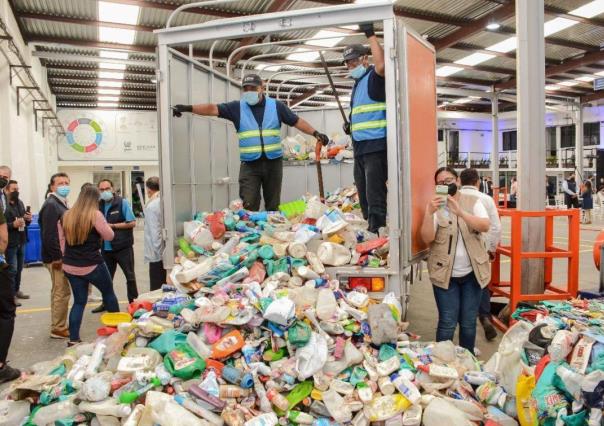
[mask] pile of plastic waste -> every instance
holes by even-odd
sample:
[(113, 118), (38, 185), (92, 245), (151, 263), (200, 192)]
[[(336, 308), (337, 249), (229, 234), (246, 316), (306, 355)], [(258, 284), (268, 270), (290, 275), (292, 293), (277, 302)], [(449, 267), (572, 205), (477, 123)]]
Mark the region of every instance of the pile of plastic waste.
[[(295, 161), (312, 160), (316, 160), (315, 148), (316, 146), (316, 139), (312, 138), (306, 138), (300, 134), (296, 134), (298, 135), (285, 137), (282, 141), (283, 156), (286, 160)], [(321, 159), (328, 159), (338, 161), (342, 161), (346, 159), (351, 159), (354, 157), (352, 148), (349, 137), (342, 137), (338, 132), (331, 135), (330, 143), (321, 149)]]
[(498, 351), (484, 366), (485, 371), (492, 373), (499, 380), (491, 382), (489, 391), (484, 393), (487, 403), (500, 406), (510, 399), (516, 399), (517, 417), (520, 425), (580, 425), (599, 426), (603, 424), (602, 413), (604, 406), (604, 299), (574, 300), (560, 302), (543, 302), (535, 306), (520, 306), (511, 317), (517, 321), (504, 335)]

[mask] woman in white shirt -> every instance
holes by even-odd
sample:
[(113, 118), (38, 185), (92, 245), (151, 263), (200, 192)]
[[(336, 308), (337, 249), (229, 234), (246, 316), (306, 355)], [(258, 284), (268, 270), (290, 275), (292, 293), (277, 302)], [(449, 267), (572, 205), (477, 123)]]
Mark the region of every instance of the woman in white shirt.
[(482, 290), (490, 281), (490, 268), (488, 254), (481, 234), (489, 230), (490, 224), (487, 211), (477, 197), (459, 192), (458, 172), (449, 167), (442, 167), (435, 174), (435, 184), (440, 185), (447, 185), (449, 195), (445, 197), (438, 195), (428, 203), (421, 230), (421, 236), (425, 243), (431, 246), (428, 262), (428, 268), (439, 314), (436, 341), (452, 340), (458, 323), (460, 325), (459, 344), (470, 351), (474, 351), (476, 332), (476, 321), (478, 314)]

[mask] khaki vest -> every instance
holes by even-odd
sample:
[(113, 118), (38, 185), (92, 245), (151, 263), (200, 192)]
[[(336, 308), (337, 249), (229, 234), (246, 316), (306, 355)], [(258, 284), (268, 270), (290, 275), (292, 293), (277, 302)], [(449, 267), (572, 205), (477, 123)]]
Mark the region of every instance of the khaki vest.
[[(448, 289), (453, 267), (458, 240), (459, 230), (468, 253), (475, 276), (482, 288), (488, 285), (491, 275), (491, 269), (485, 244), (481, 233), (470, 228), (465, 222), (449, 211), (449, 218), (440, 217), (438, 222), (434, 241), (431, 245), (427, 263), (430, 279), (435, 286)], [(475, 203), (478, 202), (478, 197), (467, 194), (462, 194), (458, 202), (461, 208), (472, 215)]]

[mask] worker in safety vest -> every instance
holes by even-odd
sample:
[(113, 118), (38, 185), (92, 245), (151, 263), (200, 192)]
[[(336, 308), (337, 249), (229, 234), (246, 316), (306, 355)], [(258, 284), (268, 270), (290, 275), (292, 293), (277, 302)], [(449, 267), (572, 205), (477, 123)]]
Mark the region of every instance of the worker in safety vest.
[(343, 52), (344, 62), (349, 71), (349, 75), (355, 80), (351, 98), (350, 125), (344, 124), (344, 131), (352, 137), (354, 156), (354, 179), (358, 192), (363, 216), (368, 222), (370, 232), (377, 233), (380, 227), (386, 226), (387, 202), (387, 153), (386, 134), (387, 136), (384, 52), (375, 35), (372, 23), (360, 25), (360, 30), (364, 32), (369, 42), (374, 65), (369, 64), (368, 51), (362, 44), (354, 44), (347, 47)]
[(265, 209), (269, 211), (277, 211), (280, 203), (283, 169), (282, 158), (281, 129), (282, 123), (292, 126), (304, 133), (314, 136), (324, 146), (328, 144), (330, 138), (316, 130), (305, 120), (294, 113), (283, 103), (263, 94), (264, 87), (261, 78), (255, 74), (248, 74), (242, 80), (243, 91), (241, 100), (219, 104), (173, 105), (173, 116), (180, 117), (185, 112), (206, 116), (215, 116), (231, 121), (238, 133), (240, 158), (239, 193), (245, 209), (257, 211), (260, 206), (262, 187)]

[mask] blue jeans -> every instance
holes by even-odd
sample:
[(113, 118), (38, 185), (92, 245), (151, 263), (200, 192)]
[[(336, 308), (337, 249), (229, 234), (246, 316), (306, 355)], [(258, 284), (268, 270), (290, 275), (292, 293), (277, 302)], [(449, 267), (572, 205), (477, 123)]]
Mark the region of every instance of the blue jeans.
[(21, 275), (24, 263), (24, 253), (23, 246), (18, 245), (13, 247), (8, 247), (5, 254), (7, 262), (9, 266), (9, 273), (11, 277), (13, 289), (16, 294), (20, 289), (21, 279)]
[(476, 330), (476, 320), (478, 313), (482, 292), (481, 288), (473, 272), (463, 277), (453, 277), (450, 279), (449, 288), (445, 290), (439, 287), (433, 286), (434, 293), (439, 314), (436, 336), (436, 341), (441, 341), (452, 340), (458, 323), (460, 327), (459, 340), (459, 345), (474, 353)]
[(104, 305), (108, 312), (119, 312), (119, 307), (118, 302), (115, 294), (113, 290), (111, 277), (105, 263), (101, 263), (89, 274), (81, 276), (65, 273), (73, 291), (74, 302), (69, 315), (69, 323), (70, 341), (76, 341), (80, 339), (79, 332), (85, 307), (87, 303), (89, 283), (95, 286), (101, 293)]
[(484, 317), (490, 317), (491, 315), (491, 303), (490, 301), (491, 297), (491, 293), (488, 287), (488, 286), (484, 288), (483, 287), (482, 291), (479, 310), (479, 315), (481, 318)]

